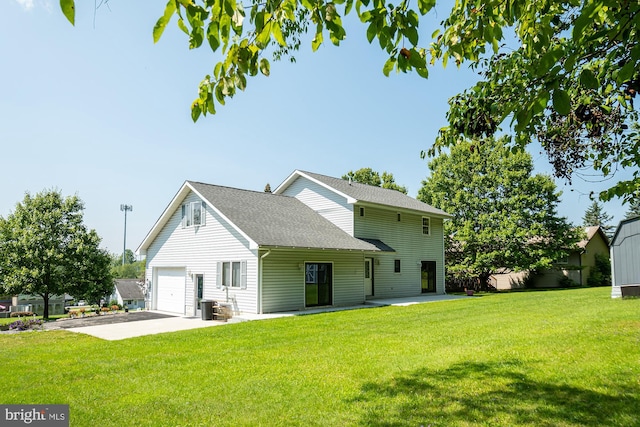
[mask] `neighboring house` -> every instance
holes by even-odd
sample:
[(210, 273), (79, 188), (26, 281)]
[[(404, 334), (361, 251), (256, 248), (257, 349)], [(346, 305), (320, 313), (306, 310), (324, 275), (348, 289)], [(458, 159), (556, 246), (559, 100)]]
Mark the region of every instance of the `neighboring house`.
[[(44, 301), (42, 297), (35, 295), (20, 294), (12, 297), (12, 304), (10, 311), (14, 312), (19, 311), (28, 311), (42, 315), (44, 312)], [(64, 314), (65, 300), (65, 296), (51, 295), (48, 302), (49, 310), (48, 314), (53, 315)]]
[(510, 272), (503, 274), (496, 274), (491, 277), (491, 284), (499, 290), (522, 288), (527, 280), (532, 287), (559, 287), (563, 278), (567, 277), (577, 284), (585, 287), (592, 268), (595, 264), (595, 255), (600, 254), (609, 257), (609, 239), (600, 226), (591, 226), (584, 229), (587, 238), (577, 243), (577, 250), (571, 251), (566, 259), (560, 260), (556, 263), (556, 268), (541, 271), (534, 274), (530, 272)]
[(144, 283), (136, 279), (116, 279), (113, 293), (110, 300), (116, 300), (118, 304), (131, 310), (140, 308), (145, 309), (145, 297), (142, 288)]
[(623, 293), (639, 295), (638, 290), (640, 286), (640, 217), (635, 217), (621, 221), (612, 239), (610, 248), (612, 273), (612, 289), (611, 296), (614, 298), (623, 296)]
[(444, 293), (444, 258), (443, 221), (450, 215), (399, 192), (302, 171), (295, 171), (272, 193), (258, 192), (186, 181), (136, 251), (147, 258), (146, 283), (150, 296), (150, 308), (188, 315), (198, 315), (200, 300), (204, 298), (230, 303), (236, 312), (263, 313), (305, 309), (309, 307), (354, 305), (363, 303), (369, 298), (414, 296), (423, 293)]

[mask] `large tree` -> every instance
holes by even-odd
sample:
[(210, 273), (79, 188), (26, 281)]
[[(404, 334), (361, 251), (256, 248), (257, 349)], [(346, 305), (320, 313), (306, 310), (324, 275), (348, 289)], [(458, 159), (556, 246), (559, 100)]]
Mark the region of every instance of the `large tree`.
[(568, 251), (579, 241), (582, 234), (556, 213), (560, 195), (552, 179), (545, 175), (532, 175), (533, 163), (530, 155), (522, 150), (512, 151), (503, 140), (488, 139), (482, 142), (462, 142), (453, 147), (449, 153), (442, 153), (429, 163), (431, 174), (424, 182), (417, 199), (453, 214), (453, 218), (445, 223), (446, 262), (448, 271), (461, 277), (477, 277), (482, 287), (486, 287), (490, 275), (508, 270), (533, 270), (549, 268), (558, 260), (568, 255)]
[[(502, 126), (506, 126), (521, 147), (536, 139), (542, 143), (558, 176), (569, 179), (583, 167), (591, 167), (607, 176), (621, 167), (632, 171), (631, 179), (620, 181), (599, 196), (605, 201), (617, 195), (629, 200), (640, 193), (640, 140), (636, 131), (628, 128), (638, 117), (633, 101), (640, 87), (639, 2), (634, 0), (457, 0), (438, 28), (423, 28), (420, 18), (436, 7), (436, 0), (398, 1), (366, 0), (246, 0), (169, 0), (153, 31), (153, 40), (158, 41), (173, 16), (178, 15), (177, 26), (188, 35), (189, 49), (208, 44), (218, 61), (201, 82), (191, 111), (194, 121), (203, 114), (215, 114), (215, 107), (247, 87), (247, 77), (271, 73), (267, 52), (278, 58), (298, 48), (305, 32), (312, 31), (311, 48), (316, 51), (327, 39), (336, 46), (347, 36), (341, 18), (354, 10), (367, 29), (366, 36), (370, 43), (374, 41), (389, 55), (381, 70), (387, 75), (392, 71), (415, 71), (422, 77), (428, 77), (428, 64), (453, 61), (459, 66), (465, 62), (480, 71), (482, 78), (476, 85), (450, 100), (449, 125), (442, 129), (435, 146), (425, 152), (434, 155), (441, 147), (455, 144), (468, 138), (477, 139), (493, 135)], [(62, 11), (74, 23), (75, 0), (60, 0)]]
[(605, 212), (603, 205), (596, 200), (595, 199), (587, 209), (582, 219), (584, 227), (593, 226), (599, 226), (610, 238), (612, 235), (612, 233), (615, 227), (610, 224), (613, 218), (613, 217)]
[(347, 180), (351, 179), (352, 181), (356, 182), (384, 188), (396, 190), (404, 194), (407, 194), (407, 188), (396, 183), (393, 174), (385, 171), (380, 176), (380, 173), (369, 168), (362, 168), (355, 171), (350, 171), (346, 174), (342, 176), (342, 179)]
[(625, 219), (640, 217), (640, 197), (636, 198), (630, 202), (628, 210), (625, 215)]
[(51, 296), (68, 293), (77, 298), (86, 298), (95, 300), (113, 290), (113, 281), (110, 271), (110, 257), (107, 251), (99, 248), (101, 239), (94, 230), (88, 230), (83, 222), (83, 204), (77, 196), (73, 196), (64, 198), (60, 192), (51, 190), (39, 193), (34, 196), (27, 193), (22, 202), (17, 204), (14, 211), (5, 218), (0, 216), (0, 262), (1, 292), (12, 294), (36, 294), (44, 299), (44, 319), (48, 318), (48, 301)]
[(125, 264), (121, 263), (123, 258), (122, 254), (111, 254), (111, 272), (114, 278), (119, 279), (134, 279), (138, 278), (140, 279), (144, 278), (144, 274), (146, 262), (144, 259), (139, 261), (135, 261), (135, 254), (129, 248), (125, 252)]

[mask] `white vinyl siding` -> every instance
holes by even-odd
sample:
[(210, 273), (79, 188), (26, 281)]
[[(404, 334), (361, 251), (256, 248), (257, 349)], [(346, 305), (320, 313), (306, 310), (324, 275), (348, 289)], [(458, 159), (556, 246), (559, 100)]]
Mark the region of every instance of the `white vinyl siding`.
[(364, 254), (360, 252), (351, 252), (300, 250), (272, 250), (270, 254), (264, 258), (263, 263), (264, 268), (263, 277), (263, 312), (267, 313), (274, 312), (305, 309), (305, 263), (333, 263), (333, 273), (332, 294), (333, 306), (344, 306), (361, 304), (365, 301), (364, 292)]
[[(440, 294), (444, 293), (444, 261), (443, 220), (438, 218), (429, 218), (430, 237), (426, 238), (422, 233), (423, 215), (418, 213), (402, 212), (401, 221), (397, 221), (399, 213), (395, 210), (378, 208), (367, 206), (366, 216), (353, 215), (355, 237), (379, 239), (396, 251), (394, 252), (383, 252), (374, 254), (375, 297), (400, 297), (417, 295), (421, 293), (421, 261), (436, 261), (436, 292)], [(400, 260), (401, 268), (400, 273), (395, 273), (395, 260)]]
[(217, 272), (216, 287), (219, 289), (225, 287), (247, 289), (247, 261), (218, 261), (217, 266)]
[[(249, 248), (250, 242), (235, 229), (221, 218), (214, 210), (207, 207), (204, 211), (206, 227), (194, 227), (182, 228), (182, 207), (178, 206), (172, 216), (148, 248), (146, 278), (153, 283), (153, 268), (166, 267), (182, 267), (185, 272), (185, 315), (195, 315), (193, 273), (204, 274), (204, 298), (227, 302), (227, 296), (235, 311), (255, 313), (257, 296), (257, 264), (256, 251)], [(245, 278), (246, 288), (229, 288), (228, 292), (216, 287), (217, 261), (235, 261), (246, 262)], [(181, 204), (201, 201), (195, 194), (190, 193)], [(154, 305), (152, 297), (152, 309), (157, 309)]]
[(353, 235), (353, 206), (347, 202), (344, 197), (326, 188), (299, 176), (292, 184), (287, 187), (283, 193), (285, 195), (297, 198), (319, 214), (340, 228), (348, 234)]

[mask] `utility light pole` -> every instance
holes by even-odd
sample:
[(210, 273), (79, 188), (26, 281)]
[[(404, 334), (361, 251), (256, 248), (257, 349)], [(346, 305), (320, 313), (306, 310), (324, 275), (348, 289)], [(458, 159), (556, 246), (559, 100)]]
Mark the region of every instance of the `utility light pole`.
[(124, 223), (124, 241), (122, 259), (122, 264), (125, 265), (126, 244), (126, 231), (127, 213), (128, 211), (132, 211), (133, 209), (132, 205), (121, 204), (120, 206), (120, 210), (125, 212), (125, 216)]

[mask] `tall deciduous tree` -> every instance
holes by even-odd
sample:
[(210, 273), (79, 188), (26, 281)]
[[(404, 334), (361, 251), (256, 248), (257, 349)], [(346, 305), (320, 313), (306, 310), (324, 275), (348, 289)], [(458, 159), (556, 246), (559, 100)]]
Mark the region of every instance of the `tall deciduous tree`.
[(94, 230), (88, 230), (83, 223), (83, 204), (79, 198), (75, 196), (64, 198), (59, 191), (43, 191), (33, 196), (27, 193), (22, 202), (17, 204), (14, 212), (10, 214), (6, 218), (0, 217), (0, 274), (3, 278), (2, 282), (3, 292), (11, 294), (36, 294), (44, 299), (44, 319), (48, 318), (48, 301), (51, 296), (68, 293), (77, 298), (89, 297), (93, 300), (112, 291), (113, 281), (110, 272), (110, 256), (105, 250), (98, 248), (101, 240)]
[(605, 212), (602, 204), (595, 200), (591, 204), (587, 209), (582, 219), (584, 227), (593, 226), (597, 226), (601, 227), (604, 232), (610, 237), (614, 228), (610, 223), (612, 221), (613, 217)]
[(445, 223), (446, 269), (459, 276), (478, 277), (481, 286), (486, 286), (490, 275), (509, 270), (533, 270), (551, 267), (555, 261), (565, 256), (581, 237), (580, 232), (574, 229), (565, 219), (556, 215), (560, 196), (552, 179), (545, 175), (532, 175), (533, 163), (530, 155), (522, 150), (512, 151), (506, 145), (504, 140), (488, 139), (482, 142), (462, 142), (453, 147), (449, 153), (442, 153), (428, 164), (432, 173), (424, 182), (417, 199), (453, 214), (453, 218)]
[[(169, 0), (153, 31), (154, 41), (158, 41), (172, 18), (176, 14), (178, 27), (187, 34), (190, 50), (208, 44), (218, 61), (201, 82), (190, 112), (194, 121), (204, 114), (215, 114), (215, 107), (247, 87), (247, 77), (271, 73), (266, 53), (274, 50), (276, 59), (300, 46), (301, 36), (310, 29), (312, 50), (316, 50), (327, 40), (337, 46), (347, 35), (341, 19), (353, 10), (367, 28), (366, 37), (370, 43), (375, 42), (389, 55), (382, 68), (383, 73), (414, 71), (422, 77), (428, 77), (428, 64), (453, 61), (459, 66), (466, 62), (481, 72), (481, 82), (450, 100), (449, 126), (442, 129), (436, 144), (429, 153), (467, 138), (476, 139), (494, 135), (502, 124), (513, 132), (517, 144), (523, 146), (536, 138), (543, 144), (559, 177), (569, 178), (582, 167), (591, 167), (607, 176), (621, 166), (632, 171), (632, 179), (620, 181), (599, 196), (605, 201), (617, 195), (628, 200), (640, 193), (640, 141), (637, 131), (627, 129), (639, 117), (632, 101), (640, 88), (640, 49), (638, 29), (640, 22), (640, 3), (636, 0), (457, 0), (438, 29), (421, 27), (421, 18), (436, 6), (436, 0), (396, 0), (392, 1), (368, 0), (325, 1), (295, 0), (268, 1), (256, 0)], [(60, 0), (63, 13), (73, 24), (75, 13), (75, 0)]]
[(407, 188), (396, 183), (392, 173), (384, 172), (380, 176), (380, 173), (369, 168), (362, 168), (355, 171), (350, 171), (341, 178), (346, 180), (351, 179), (352, 181), (379, 187), (395, 190), (407, 195)]

